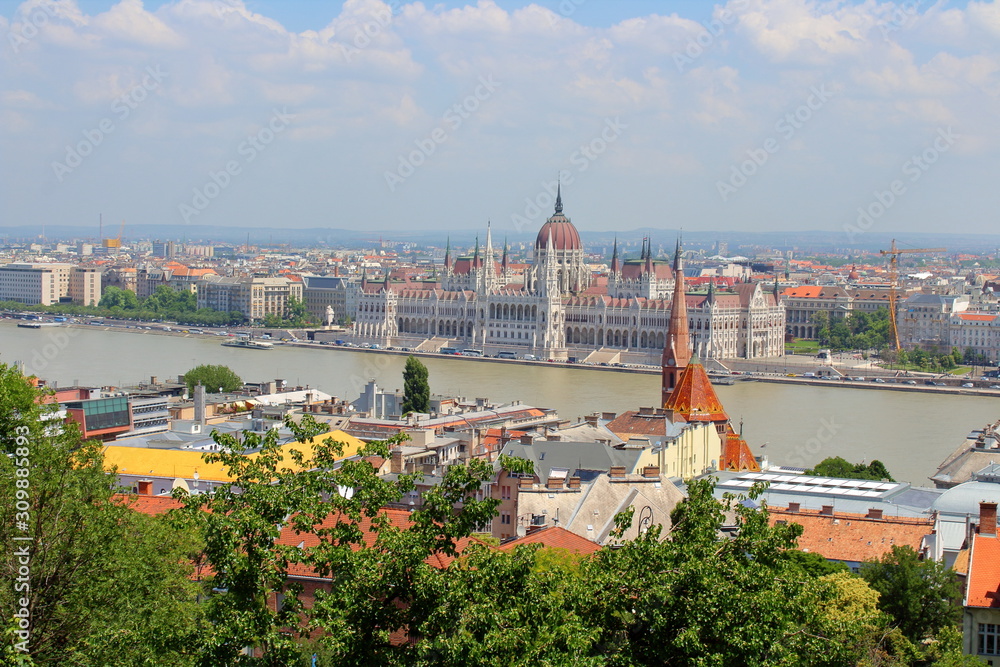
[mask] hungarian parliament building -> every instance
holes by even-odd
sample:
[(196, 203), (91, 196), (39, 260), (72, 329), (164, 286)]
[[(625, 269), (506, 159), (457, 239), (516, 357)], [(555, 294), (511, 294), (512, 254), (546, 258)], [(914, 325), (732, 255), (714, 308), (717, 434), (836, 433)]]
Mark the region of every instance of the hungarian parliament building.
[[(683, 271), (682, 252), (679, 242), (673, 264), (652, 259), (651, 243), (639, 260), (620, 261), (616, 245), (605, 287), (596, 285), (577, 229), (563, 212), (561, 192), (557, 194), (554, 214), (541, 226), (535, 242), (533, 263), (519, 282), (515, 282), (505, 247), (498, 263), (489, 228), (482, 253), (478, 244), (473, 255), (453, 258), (449, 247), (444, 259), (444, 273), (438, 282), (425, 286), (395, 285), (390, 281), (362, 281), (355, 305), (354, 334), (359, 339), (388, 346), (412, 344), (421, 339), (491, 354), (506, 351), (548, 359), (583, 358), (597, 349), (659, 356), (664, 348), (677, 272)], [(774, 289), (762, 283), (738, 283), (729, 291), (717, 291), (711, 283), (707, 294), (685, 295), (693, 353), (704, 359), (763, 358), (783, 355), (786, 311)]]

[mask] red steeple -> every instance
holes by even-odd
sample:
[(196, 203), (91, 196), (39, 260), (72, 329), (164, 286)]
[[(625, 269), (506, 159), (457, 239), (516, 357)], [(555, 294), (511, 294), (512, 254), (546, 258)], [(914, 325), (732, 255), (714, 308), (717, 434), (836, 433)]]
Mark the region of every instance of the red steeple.
[(686, 296), (680, 242), (678, 238), (674, 261), (674, 270), (675, 286), (665, 346), (662, 357), (662, 404), (665, 405), (673, 389), (677, 386), (681, 373), (687, 365), (692, 354), (686, 305)]

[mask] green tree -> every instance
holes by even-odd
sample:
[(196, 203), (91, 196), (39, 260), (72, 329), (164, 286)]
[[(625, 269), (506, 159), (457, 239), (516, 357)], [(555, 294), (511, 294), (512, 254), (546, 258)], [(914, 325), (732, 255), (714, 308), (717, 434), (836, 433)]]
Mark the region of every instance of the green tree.
[[(398, 502), (415, 487), (413, 474), (382, 480), (365, 456), (389, 457), (389, 449), (407, 436), (367, 444), (357, 457), (342, 459), (343, 445), (322, 435), (328, 427), (316, 424), (308, 414), (299, 424), (285, 420), (297, 440), (313, 439), (310, 459), (295, 448), (291, 455), (282, 452), (275, 429), (263, 434), (213, 433), (220, 450), (205, 455), (206, 461), (224, 464), (234, 481), (210, 494), (190, 496), (178, 491), (185, 504), (184, 517), (205, 535), (205, 560), (215, 574), (208, 586), (217, 592), (205, 604), (209, 621), (198, 640), (200, 665), (291, 665), (300, 658), (304, 644), (298, 640), (319, 629), (323, 654), (335, 665), (410, 664), (404, 659), (415, 649), (390, 643), (391, 634), (423, 627), (445, 597), (453, 604), (468, 604), (464, 598), (445, 595), (447, 573), (427, 563), (432, 556), (455, 557), (458, 543), (494, 516), (498, 500), (476, 498), (482, 483), (494, 476), (493, 464), (478, 460), (448, 467), (440, 484), (423, 493), (421, 506), (409, 515), (409, 526), (395, 525), (386, 518), (383, 507)], [(291, 566), (307, 566), (328, 579), (330, 592), (318, 592), (311, 608), (305, 608), (299, 599), (301, 587), (287, 582)], [(315, 537), (308, 546), (285, 545), (276, 540), (283, 529)], [(255, 659), (239, 655), (246, 646), (255, 648)], [(521, 464), (503, 459), (501, 465), (524, 471)], [(280, 594), (282, 602), (275, 610), (269, 601)], [(250, 450), (259, 450), (253, 458), (243, 455)]]
[(0, 437), (11, 456), (0, 456), (0, 541), (4, 546), (0, 564), (4, 584), (0, 589), (0, 616), (13, 619), (25, 600), (30, 614), (29, 637), (19, 636), (36, 664), (167, 664), (186, 665), (200, 611), (195, 601), (196, 587), (190, 579), (190, 556), (198, 547), (193, 535), (175, 529), (165, 519), (145, 516), (131, 509), (127, 498), (116, 494), (104, 466), (101, 444), (83, 442), (76, 427), (59, 422), (55, 403), (42, 403), (43, 393), (33, 388), (13, 367), (0, 364)]
[(921, 559), (911, 547), (895, 545), (880, 561), (862, 564), (860, 573), (873, 589), (880, 593), (879, 608), (891, 616), (894, 623), (910, 641), (917, 642), (946, 627), (955, 626), (960, 619), (961, 609), (957, 602), (961, 597), (961, 589), (954, 572), (938, 561)]
[(290, 326), (295, 327), (302, 327), (306, 326), (312, 322), (311, 317), (304, 302), (294, 297), (289, 297), (286, 307), (287, 319)]
[(200, 383), (205, 387), (208, 392), (222, 391), (227, 392), (237, 391), (243, 387), (243, 380), (229, 367), (222, 365), (199, 365), (184, 374), (184, 378), (190, 392), (193, 392), (195, 386)]
[(853, 464), (839, 456), (837, 457), (829, 457), (820, 462), (813, 470), (806, 472), (808, 474), (831, 477), (880, 481), (885, 480), (891, 482), (895, 481), (883, 463), (877, 459), (866, 465), (862, 463)]
[(404, 398), (401, 412), (405, 414), (410, 412), (427, 413), (430, 409), (430, 391), (428, 379), (428, 371), (425, 365), (411, 354), (407, 359), (403, 373), (404, 383)]
[(139, 308), (139, 302), (135, 293), (130, 290), (126, 290), (111, 286), (104, 289), (103, 293), (98, 305), (102, 308), (109, 309), (118, 308), (124, 310), (133, 310)]

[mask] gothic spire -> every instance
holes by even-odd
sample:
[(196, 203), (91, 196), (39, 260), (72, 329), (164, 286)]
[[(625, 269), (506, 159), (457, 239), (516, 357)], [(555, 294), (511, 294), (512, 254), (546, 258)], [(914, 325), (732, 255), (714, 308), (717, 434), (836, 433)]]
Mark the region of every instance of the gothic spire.
[(611, 265), (611, 273), (616, 274), (620, 271), (617, 242), (617, 237), (615, 237), (613, 249), (613, 253)]
[(669, 396), (678, 383), (681, 374), (689, 362), (692, 353), (686, 305), (686, 295), (681, 244), (678, 237), (674, 261), (674, 279), (675, 283), (665, 347), (662, 356), (662, 404), (666, 405)]
[(562, 214), (563, 210), (563, 206), (561, 196), (561, 181), (557, 183), (557, 195), (555, 205), (555, 214), (557, 215)]
[(450, 251), (450, 234), (446, 244), (446, 251), (444, 259), (444, 266), (446, 270), (451, 268), (452, 265)]

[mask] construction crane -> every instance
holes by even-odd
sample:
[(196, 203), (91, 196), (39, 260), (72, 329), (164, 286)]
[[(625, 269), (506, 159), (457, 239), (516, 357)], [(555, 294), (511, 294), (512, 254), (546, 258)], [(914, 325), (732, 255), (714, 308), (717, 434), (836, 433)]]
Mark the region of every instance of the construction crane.
[(898, 331), (897, 314), (897, 299), (898, 259), (899, 254), (946, 252), (945, 248), (900, 249), (896, 247), (896, 240), (892, 239), (890, 250), (879, 250), (880, 255), (889, 256), (889, 278), (890, 282), (889, 299), (890, 341), (898, 352), (901, 348)]

